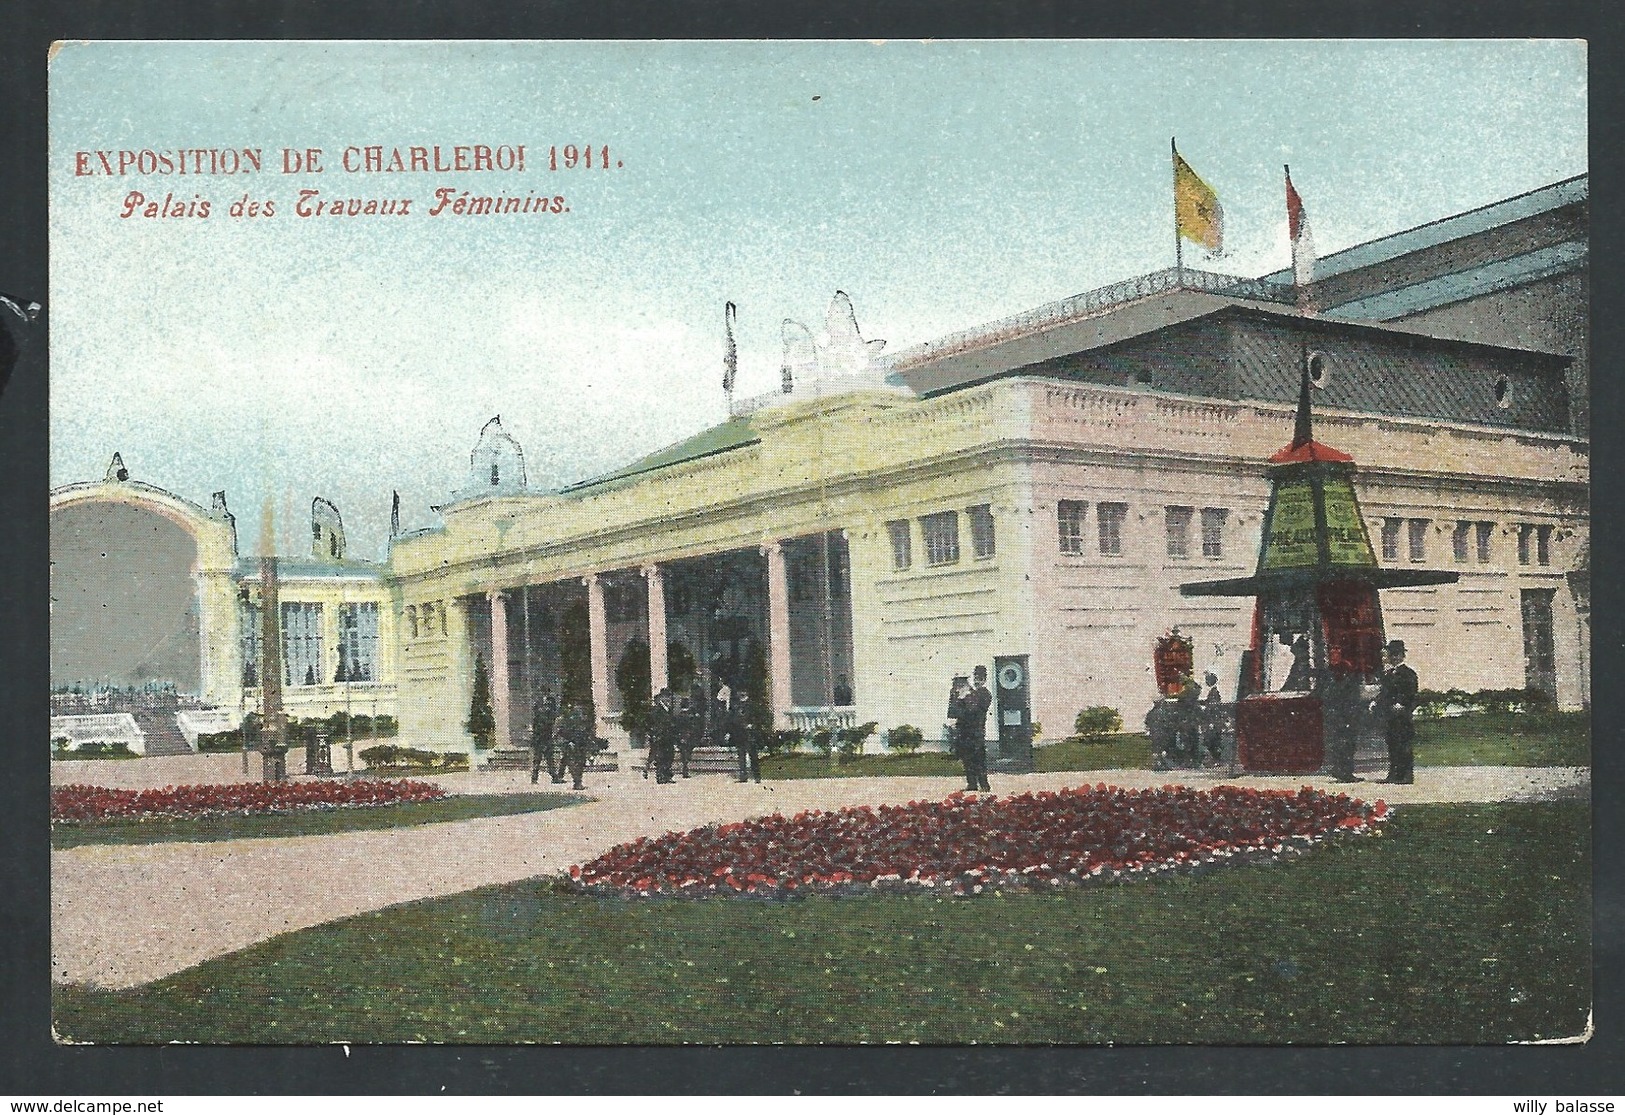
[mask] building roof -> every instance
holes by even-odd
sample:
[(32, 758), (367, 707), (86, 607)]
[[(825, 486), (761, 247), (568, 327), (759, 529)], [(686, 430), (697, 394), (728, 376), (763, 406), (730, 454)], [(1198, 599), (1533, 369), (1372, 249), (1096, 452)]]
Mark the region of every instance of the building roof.
[[(1319, 281), (1347, 272), (1379, 264), (1587, 200), (1589, 192), (1589, 174), (1581, 174), (1546, 186), (1362, 243), (1319, 258), (1315, 264), (1315, 279)], [(1262, 276), (1263, 282), (1290, 283), (1293, 273), (1287, 268)]]
[(639, 475), (758, 443), (761, 439), (749, 416), (736, 416), (723, 423), (656, 451), (618, 470), (564, 487), (560, 494), (575, 495), (603, 488)]
[(1059, 356), (1095, 348), (1199, 317), (1216, 309), (1241, 302), (1263, 305), (1288, 304), (1293, 298), (1288, 286), (1188, 269), (1167, 269), (1106, 286), (899, 351), (885, 358), (893, 380), (924, 395), (991, 378), (997, 374)]
[[(371, 562), (349, 559), (335, 562), (296, 558), (277, 557), (278, 580), (344, 579), (359, 580), (381, 580), (387, 573), (385, 567)], [(253, 580), (260, 576), (260, 558), (256, 556), (239, 557), (233, 575), (239, 580)]]

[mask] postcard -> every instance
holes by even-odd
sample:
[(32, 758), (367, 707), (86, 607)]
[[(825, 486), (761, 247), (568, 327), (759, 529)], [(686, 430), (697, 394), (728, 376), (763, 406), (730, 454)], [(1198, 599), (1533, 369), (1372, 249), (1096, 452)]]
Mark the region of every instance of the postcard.
[(1458, 1045), (1585, 1041), (1592, 1030), (1587, 49), (1575, 40), (1485, 41), (60, 41), (50, 57), (52, 1025), (59, 1043)]

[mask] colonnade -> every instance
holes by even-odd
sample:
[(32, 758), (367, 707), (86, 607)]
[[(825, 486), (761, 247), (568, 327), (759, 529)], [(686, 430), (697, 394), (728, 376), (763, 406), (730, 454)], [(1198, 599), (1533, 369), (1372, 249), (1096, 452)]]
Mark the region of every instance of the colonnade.
[[(757, 548), (766, 572), (767, 661), (771, 704), (778, 722), (792, 706), (791, 587), (785, 549), (792, 539), (771, 541)], [(496, 723), (495, 747), (508, 748), (521, 745), (512, 739), (510, 653), (513, 619), (508, 613), (514, 590), (524, 590), (524, 584), (489, 588), (483, 595), (489, 614), (491, 707)], [(585, 588), (592, 696), (601, 735), (610, 727), (612, 668), (609, 640), (610, 620), (606, 612), (606, 582), (620, 570), (603, 570), (580, 577), (580, 584)], [(668, 650), (667, 574), (672, 563), (650, 562), (636, 569), (644, 581), (646, 628), (650, 660), (651, 690), (656, 692), (672, 683)], [(465, 605), (474, 604), (478, 597), (465, 598)], [(555, 585), (570, 582), (546, 582)]]

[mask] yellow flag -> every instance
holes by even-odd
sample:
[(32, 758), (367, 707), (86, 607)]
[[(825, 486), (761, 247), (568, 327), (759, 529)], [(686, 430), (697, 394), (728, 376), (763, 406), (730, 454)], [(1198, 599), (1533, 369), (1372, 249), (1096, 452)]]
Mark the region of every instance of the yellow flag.
[(1223, 212), (1214, 190), (1198, 176), (1179, 154), (1174, 152), (1174, 163), (1176, 223), (1179, 235), (1199, 244), (1216, 253), (1222, 250), (1223, 234)]

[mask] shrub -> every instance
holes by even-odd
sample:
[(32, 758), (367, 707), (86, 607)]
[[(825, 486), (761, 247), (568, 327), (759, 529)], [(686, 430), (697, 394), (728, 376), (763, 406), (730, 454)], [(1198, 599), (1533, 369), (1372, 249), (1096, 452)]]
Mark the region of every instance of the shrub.
[(466, 769), (467, 755), (461, 752), (443, 752), (385, 744), (379, 744), (361, 750), (358, 755), (370, 767), (376, 769), (404, 769), (418, 771), (446, 771)]
[(808, 741), (813, 750), (822, 757), (826, 758), (830, 756), (832, 748), (832, 732), (827, 726), (816, 730), (808, 737)]
[(77, 749), (69, 749), (66, 745), (69, 741), (64, 738), (60, 740), (60, 746), (54, 740), (53, 757), (59, 759), (134, 759), (140, 757), (121, 741), (111, 742), (89, 741), (80, 745)]
[(794, 755), (804, 741), (804, 735), (800, 728), (782, 729), (767, 734), (764, 741), (763, 754), (775, 754)]
[(1042, 727), (1041, 723), (1037, 721), (1033, 721), (1031, 727), (1031, 740), (1035, 742), (1039, 740), (1042, 736)]
[(196, 749), (199, 753), (233, 752), (241, 750), (243, 745), (243, 736), (240, 728), (216, 733), (199, 733)]
[(1553, 703), (1550, 695), (1541, 690), (1528, 688), (1483, 689), (1470, 693), (1457, 687), (1443, 691), (1419, 690), (1415, 715), (1425, 718), (1444, 717), (1452, 707), (1461, 712), (1519, 713), (1549, 709)]
[(1074, 726), (1074, 738), (1086, 743), (1102, 741), (1106, 736), (1118, 733), (1123, 729), (1123, 720), (1117, 709), (1106, 706), (1092, 706), (1081, 710), (1075, 719)]
[(918, 751), (923, 743), (923, 732), (917, 727), (905, 724), (890, 730), (887, 734), (887, 748), (901, 755), (911, 755)]
[(861, 755), (866, 739), (878, 729), (878, 722), (871, 721), (854, 727), (840, 729), (836, 732), (837, 750), (840, 762), (849, 762)]

